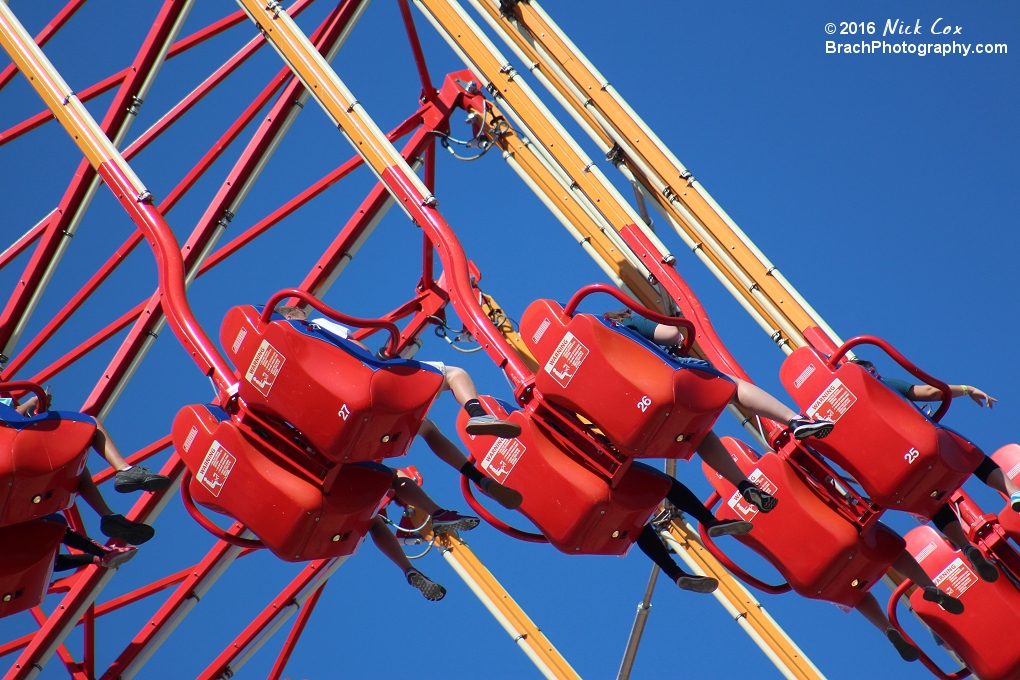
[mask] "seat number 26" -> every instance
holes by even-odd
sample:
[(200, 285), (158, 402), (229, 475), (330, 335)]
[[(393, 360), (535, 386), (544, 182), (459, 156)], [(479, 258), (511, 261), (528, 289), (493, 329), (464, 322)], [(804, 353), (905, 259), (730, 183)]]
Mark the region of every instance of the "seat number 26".
[(648, 396), (644, 396), (637, 402), (637, 406), (640, 411), (646, 412), (648, 407), (652, 404), (651, 400)]
[(905, 460), (910, 464), (916, 461), (920, 454), (917, 449), (912, 447), (904, 456)]

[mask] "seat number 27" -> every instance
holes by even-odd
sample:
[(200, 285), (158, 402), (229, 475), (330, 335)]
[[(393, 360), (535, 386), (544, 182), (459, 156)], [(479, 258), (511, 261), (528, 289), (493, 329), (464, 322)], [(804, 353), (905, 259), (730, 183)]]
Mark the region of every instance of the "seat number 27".
[(920, 455), (917, 449), (912, 447), (904, 456), (905, 460), (911, 465)]
[(637, 406), (640, 411), (646, 412), (648, 407), (652, 404), (651, 398), (644, 396), (637, 402)]

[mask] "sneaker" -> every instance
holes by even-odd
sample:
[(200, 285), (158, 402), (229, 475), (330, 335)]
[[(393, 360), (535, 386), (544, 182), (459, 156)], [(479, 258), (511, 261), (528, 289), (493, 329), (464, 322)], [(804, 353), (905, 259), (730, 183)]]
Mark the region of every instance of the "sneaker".
[(910, 662), (917, 661), (920, 657), (920, 651), (906, 640), (895, 628), (889, 628), (886, 632), (886, 636), (896, 649), (903, 660)]
[(708, 535), (713, 538), (726, 535), (738, 536), (747, 534), (752, 530), (753, 526), (751, 522), (740, 520), (724, 520), (713, 525), (708, 528)]
[(109, 550), (105, 555), (94, 557), (94, 563), (100, 566), (110, 569), (117, 569), (123, 564), (132, 559), (137, 553), (136, 547), (114, 547), (106, 549)]
[(834, 426), (834, 422), (824, 419), (811, 419), (799, 416), (792, 419), (789, 424), (791, 432), (795, 439), (802, 440), (811, 437), (821, 439), (827, 436), (832, 430)]
[(523, 500), (522, 494), (515, 490), (505, 486), (496, 481), (489, 478), (485, 478), (479, 487), (485, 495), (495, 500), (503, 507), (507, 509), (516, 509), (522, 504)]
[(964, 554), (970, 562), (981, 579), (987, 582), (995, 582), (999, 575), (998, 570), (994, 563), (987, 559), (980, 550), (976, 546), (970, 545), (963, 550)]
[(748, 502), (755, 506), (763, 513), (768, 513), (776, 507), (778, 501), (775, 497), (763, 490), (753, 486), (744, 489), (741, 493), (742, 497)]
[(1013, 511), (1020, 513), (1020, 491), (1011, 494), (1010, 499), (1010, 506)]
[(120, 493), (129, 493), (141, 490), (154, 492), (163, 490), (169, 487), (172, 480), (166, 476), (153, 473), (147, 467), (134, 466), (129, 469), (118, 471), (115, 476), (114, 489)]
[(476, 416), (469, 418), (465, 429), (468, 434), (473, 435), (488, 435), (503, 438), (513, 438), (521, 435), (521, 427), (515, 423), (501, 420), (490, 414), (480, 416)]
[(479, 518), (474, 516), (466, 516), (450, 510), (440, 510), (432, 516), (432, 529), (434, 533), (439, 534), (451, 531), (465, 531), (473, 529), (478, 526), (480, 522)]
[(964, 605), (960, 600), (949, 595), (935, 586), (928, 586), (923, 589), (923, 600), (937, 603), (941, 608), (951, 614), (958, 615), (964, 613)]
[(103, 534), (109, 537), (123, 540), (132, 545), (139, 545), (145, 543), (153, 537), (155, 532), (153, 527), (140, 522), (131, 521), (119, 514), (115, 514), (102, 517), (100, 527)]
[(432, 581), (419, 571), (413, 568), (406, 573), (407, 582), (421, 592), (425, 598), (431, 601), (438, 601), (444, 598), (446, 594), (446, 589), (441, 585)]
[(710, 577), (684, 574), (676, 578), (675, 582), (679, 588), (690, 591), (700, 593), (713, 593), (718, 587), (718, 583), (717, 579)]

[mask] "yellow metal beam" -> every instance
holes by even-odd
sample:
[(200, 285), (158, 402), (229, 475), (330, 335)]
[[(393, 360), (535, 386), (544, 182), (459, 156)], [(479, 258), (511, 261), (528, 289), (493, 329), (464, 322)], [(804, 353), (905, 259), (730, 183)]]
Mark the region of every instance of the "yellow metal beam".
[(667, 529), (661, 534), (694, 572), (718, 579), (720, 585), (715, 596), (736, 621), (771, 660), (785, 677), (791, 680), (825, 680), (825, 677), (766, 611), (762, 606), (703, 546), (693, 528), (675, 518)]
[(640, 183), (688, 244), (761, 325), (786, 351), (806, 343), (801, 332), (811, 326), (819, 326), (838, 344), (839, 338), (656, 136), (535, 1), (515, 3), (506, 14), (501, 13), (499, 0), (468, 0), (532, 72), (605, 150), (616, 149), (622, 162), (617, 165), (631, 178)]

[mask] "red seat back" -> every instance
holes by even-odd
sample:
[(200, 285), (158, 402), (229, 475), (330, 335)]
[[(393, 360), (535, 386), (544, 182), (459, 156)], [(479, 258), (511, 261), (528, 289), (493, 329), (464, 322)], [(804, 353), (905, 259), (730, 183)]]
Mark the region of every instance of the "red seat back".
[[(1005, 475), (1015, 483), (1020, 484), (1020, 445), (1012, 443), (999, 448), (991, 457), (1000, 467)], [(1006, 506), (998, 515), (999, 523), (1014, 542), (1020, 545), (1020, 515), (1012, 510), (1007, 502)]]
[(704, 371), (679, 369), (669, 356), (651, 344), (642, 342), (625, 329), (611, 327), (593, 315), (581, 314), (567, 317), (558, 303), (550, 300), (537, 300), (526, 309), (520, 323), (521, 336), (542, 367), (536, 378), (536, 386), (546, 400), (591, 420), (625, 455), (641, 458), (690, 458), (734, 393), (735, 385)]
[(521, 492), (524, 499), (519, 511), (533, 522), (558, 550), (570, 554), (599, 554), (622, 555), (627, 551), (669, 490), (670, 482), (666, 476), (644, 466), (634, 465), (623, 473), (614, 489), (605, 479), (576, 461), (522, 411), (514, 410), (509, 413), (502, 403), (490, 397), (480, 397), (487, 411), (522, 426), (522, 435), (514, 439), (467, 435), (464, 430), (468, 416), (462, 412), (457, 420), (462, 439), (481, 469), (490, 477)]
[(280, 320), (260, 324), (259, 313), (252, 305), (229, 309), (221, 327), (221, 341), (238, 370), (239, 396), (253, 412), (283, 420), (293, 426), (313, 448), (330, 460), (341, 463), (384, 459), (405, 454), (442, 385), (443, 378), (437, 369), (407, 360), (380, 361), (352, 343), (340, 340), (331, 341), (332, 336), (310, 330), (304, 322)]
[(857, 526), (838, 513), (781, 457), (770, 452), (759, 459), (751, 448), (739, 440), (724, 436), (722, 441), (737, 464), (749, 479), (776, 496), (778, 504), (770, 513), (762, 513), (744, 500), (732, 485), (705, 464), (704, 472), (724, 501), (715, 514), (721, 519), (741, 519), (753, 522), (754, 530), (738, 539), (769, 561), (786, 579), (796, 592), (806, 597), (834, 602), (849, 607), (855, 606), (869, 589), (878, 581), (904, 549), (903, 539), (883, 525), (876, 523), (861, 536)]
[(848, 471), (861, 485), (872, 500), (885, 508), (901, 510), (928, 518), (957, 490), (983, 459), (983, 453), (968, 441), (931, 421), (908, 401), (861, 367), (851, 363), (841, 364), (834, 370), (827, 365), (825, 357), (812, 348), (796, 349), (785, 361), (780, 374), (783, 384), (801, 409), (808, 415), (828, 418), (837, 423), (832, 433), (823, 440), (809, 440), (810, 446)]
[(970, 566), (968, 560), (931, 527), (923, 526), (911, 530), (906, 537), (908, 550), (937, 585), (963, 602), (966, 611), (960, 615), (950, 615), (935, 603), (924, 600), (919, 589), (911, 595), (910, 602), (916, 614), (957, 653), (974, 674), (984, 680), (1014, 680), (1020, 677), (1020, 645), (1014, 643), (1014, 633), (1020, 626), (1020, 590), (1007, 578), (1001, 577), (994, 583), (983, 582)]
[(197, 504), (229, 516), (247, 526), (276, 556), (289, 561), (313, 560), (352, 554), (366, 533), (383, 497), (390, 488), (393, 472), (378, 463), (344, 464), (327, 494), (313, 477), (277, 454), (256, 436), (246, 431), (215, 406), (194, 405), (184, 407), (175, 418), (172, 435), (175, 446), (193, 476), (189, 489)]
[(3, 548), (0, 552), (0, 618), (37, 606), (43, 602), (48, 589), (56, 555), (65, 531), (65, 524), (37, 519), (0, 528), (0, 544)]
[(5, 419), (0, 421), (0, 527), (34, 519), (66, 509), (73, 503), (96, 426), (94, 419), (77, 413), (48, 412), (32, 418), (21, 417), (12, 409), (3, 408)]

